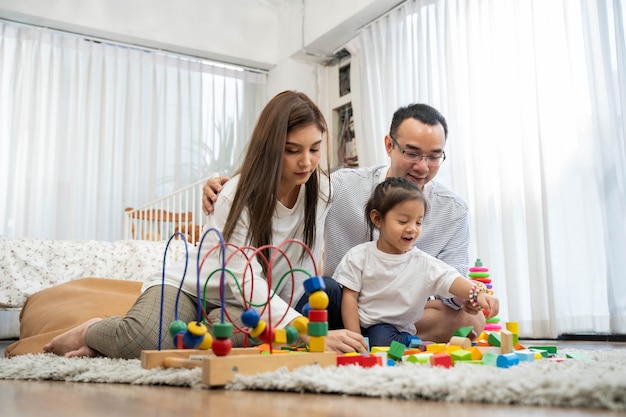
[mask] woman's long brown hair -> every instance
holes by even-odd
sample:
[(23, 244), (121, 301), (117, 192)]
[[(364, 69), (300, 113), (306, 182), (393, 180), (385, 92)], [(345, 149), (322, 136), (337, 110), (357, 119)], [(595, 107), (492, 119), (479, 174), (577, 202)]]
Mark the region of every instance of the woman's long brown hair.
[[(288, 133), (294, 130), (312, 125), (317, 126), (325, 137), (327, 166), (329, 166), (328, 129), (324, 116), (316, 104), (305, 94), (293, 91), (284, 91), (273, 98), (262, 111), (247, 146), (245, 157), (239, 170), (240, 178), (233, 201), (223, 232), (224, 239), (228, 242), (244, 209), (248, 209), (250, 222), (247, 236), (252, 246), (258, 248), (272, 243), (272, 219), (278, 199), (278, 193), (283, 164), (283, 156)], [(316, 231), (316, 211), (320, 190), (319, 181), (323, 178), (330, 182), (329, 172), (318, 166), (305, 184), (305, 222), (302, 240), (309, 248), (314, 244)], [(270, 250), (262, 251), (268, 260)], [(266, 275), (266, 264), (259, 259)]]

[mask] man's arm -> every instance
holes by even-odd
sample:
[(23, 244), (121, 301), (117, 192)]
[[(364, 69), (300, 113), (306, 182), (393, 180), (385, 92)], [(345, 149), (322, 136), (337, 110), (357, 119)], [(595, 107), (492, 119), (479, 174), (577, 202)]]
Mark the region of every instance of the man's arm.
[(214, 209), (214, 204), (217, 200), (217, 196), (222, 189), (224, 184), (230, 179), (226, 176), (219, 176), (215, 177), (209, 178), (203, 188), (203, 196), (202, 200), (203, 206), (203, 211), (207, 216), (213, 213)]
[[(467, 277), (469, 270), (469, 245), (470, 241), (469, 224), (469, 210), (466, 209), (456, 220), (454, 230), (445, 246), (438, 255), (437, 258), (454, 267), (462, 276)], [(455, 310), (459, 310), (464, 308), (466, 303), (464, 299), (456, 297), (450, 298), (441, 297), (436, 295), (434, 298), (442, 301), (447, 306)], [(475, 314), (469, 308), (468, 312)]]

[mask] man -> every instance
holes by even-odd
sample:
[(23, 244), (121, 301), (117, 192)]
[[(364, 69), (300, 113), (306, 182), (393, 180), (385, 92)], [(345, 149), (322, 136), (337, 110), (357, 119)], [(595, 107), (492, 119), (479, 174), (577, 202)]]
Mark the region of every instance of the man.
[[(390, 159), (390, 165), (353, 169), (341, 169), (332, 173), (332, 204), (325, 223), (325, 245), (322, 266), (324, 276), (332, 276), (338, 263), (350, 248), (370, 240), (364, 213), (365, 205), (375, 187), (387, 177), (403, 177), (415, 183), (428, 198), (428, 209), (422, 224), (422, 234), (415, 243), (416, 247), (456, 268), (463, 276), (467, 276), (469, 264), (469, 215), (467, 205), (460, 197), (433, 180), (445, 158), (444, 148), (447, 140), (447, 122), (440, 112), (425, 104), (413, 104), (399, 109), (393, 115), (389, 133), (384, 139), (386, 151)], [(428, 301), (421, 319), (416, 323), (417, 335), (423, 340), (438, 342), (448, 342), (453, 332), (463, 326), (474, 326), (473, 338), (483, 330), (485, 322), (484, 316), (460, 299), (444, 299), (437, 297)], [(204, 188), (203, 205), (207, 215), (213, 210), (212, 204), (227, 177), (208, 180)], [(420, 272), (416, 270), (416, 280)]]

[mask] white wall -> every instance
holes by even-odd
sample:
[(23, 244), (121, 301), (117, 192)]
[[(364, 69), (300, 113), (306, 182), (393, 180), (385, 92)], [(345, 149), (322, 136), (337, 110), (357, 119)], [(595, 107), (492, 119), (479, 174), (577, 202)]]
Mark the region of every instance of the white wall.
[(20, 0), (0, 0), (0, 17), (21, 21), (108, 39), (194, 55), (211, 59), (266, 69), (270, 68), (276, 60), (276, 43), (278, 28), (277, 14), (262, 1), (230, 0), (208, 1), (202, 0)]
[(298, 89), (317, 99), (319, 95), (315, 65), (323, 62), (355, 35), (358, 29), (404, 0), (158, 0), (0, 0), (0, 18), (44, 26), (110, 40), (192, 55), (205, 58), (269, 71), (268, 96), (286, 89)]

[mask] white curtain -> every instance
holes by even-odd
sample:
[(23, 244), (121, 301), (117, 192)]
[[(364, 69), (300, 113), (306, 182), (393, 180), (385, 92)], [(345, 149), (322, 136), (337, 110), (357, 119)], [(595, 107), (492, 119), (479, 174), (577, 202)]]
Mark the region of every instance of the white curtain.
[(44, 29), (0, 21), (0, 196), (0, 235), (11, 237), (114, 240), (122, 238), (123, 211), (127, 207), (137, 207), (215, 173), (230, 173), (242, 151), (266, 98), (266, 74), (216, 64), (199, 59), (104, 42)]
[(358, 152), (361, 166), (389, 162), (382, 146), (394, 110), (411, 102), (425, 102), (441, 110), (448, 120), (450, 132), (446, 148), (447, 158), (437, 178), (462, 196), (469, 204), (472, 217), (472, 245), (470, 257), (480, 257), (490, 270), (495, 292), (502, 300), (501, 320), (518, 322), (524, 337), (553, 337), (569, 333), (599, 333), (626, 334), (626, 148), (625, 144), (626, 76), (625, 18), (623, 1), (521, 0), (416, 0), (407, 2), (364, 29), (346, 46), (352, 54), (352, 78), (357, 84), (354, 106)]

